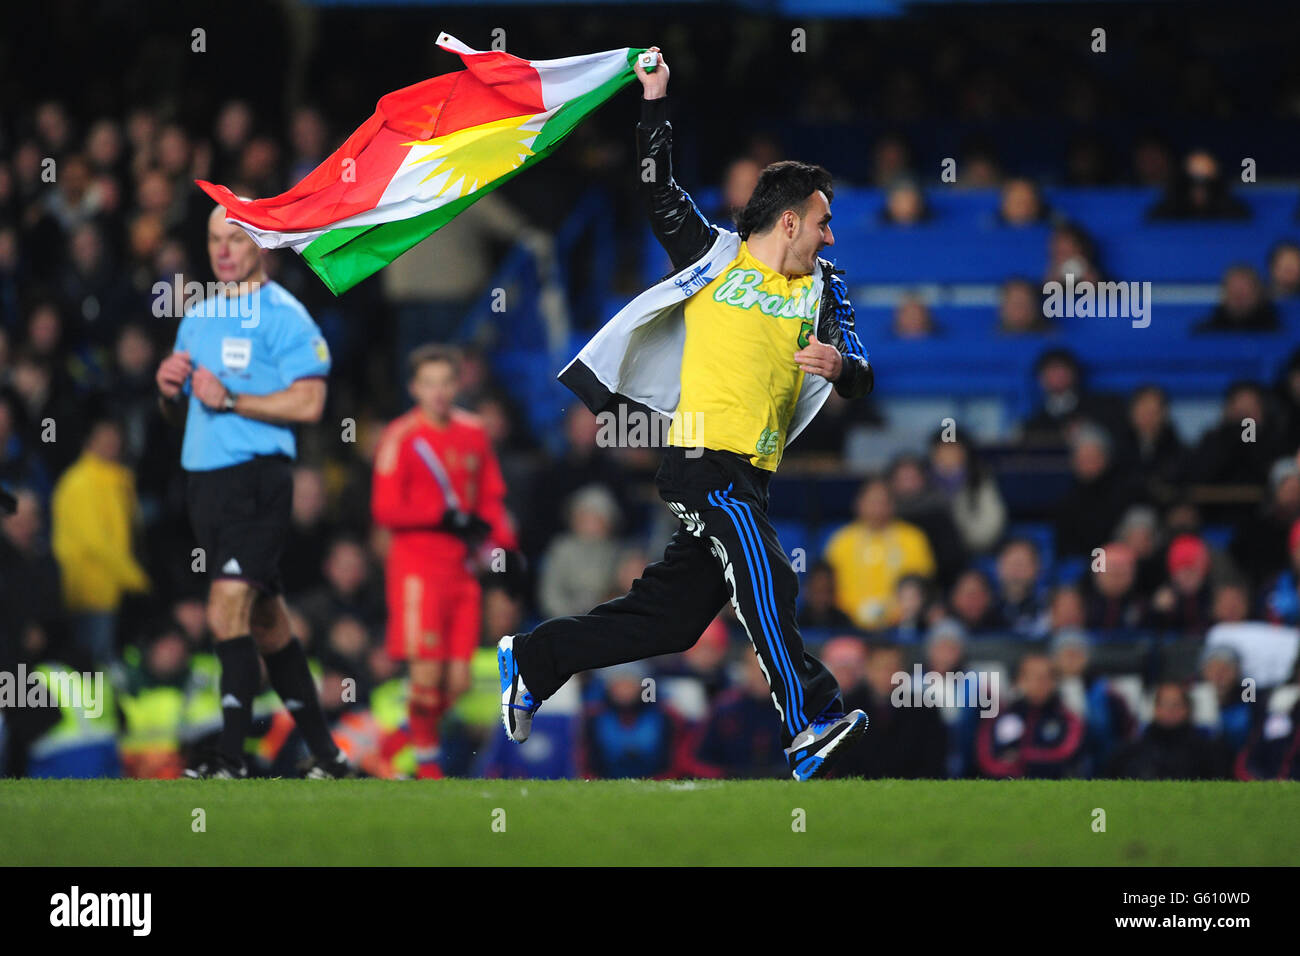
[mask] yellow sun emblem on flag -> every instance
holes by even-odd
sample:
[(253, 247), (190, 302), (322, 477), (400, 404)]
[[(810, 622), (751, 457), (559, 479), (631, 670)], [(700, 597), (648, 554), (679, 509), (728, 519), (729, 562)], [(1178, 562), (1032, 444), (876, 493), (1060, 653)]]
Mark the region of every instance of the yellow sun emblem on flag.
[(416, 140), (402, 145), (433, 147), (431, 153), (418, 159), (415, 163), (432, 163), (433, 167), (422, 183), (444, 173), (451, 172), (438, 192), (439, 197), (454, 187), (456, 196), (465, 196), (519, 167), (534, 151), (529, 147), (541, 130), (523, 129), (523, 125), (535, 117), (530, 114), (486, 123), (427, 140)]

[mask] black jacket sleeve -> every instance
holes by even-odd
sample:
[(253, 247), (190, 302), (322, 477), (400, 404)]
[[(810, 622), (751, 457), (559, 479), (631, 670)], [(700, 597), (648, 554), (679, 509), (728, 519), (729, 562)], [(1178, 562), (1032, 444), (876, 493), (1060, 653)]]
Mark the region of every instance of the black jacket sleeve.
[(638, 162), (637, 171), (653, 232), (668, 254), (675, 270), (679, 270), (702, 257), (716, 240), (716, 230), (704, 217), (692, 199), (673, 179), (671, 162), (672, 128), (667, 119), (667, 97), (642, 101), (642, 114), (637, 129)]
[(826, 260), (818, 260), (823, 272), (823, 293), (818, 326), (818, 339), (832, 345), (841, 353), (843, 360), (841, 375), (834, 383), (835, 391), (844, 398), (855, 399), (869, 394), (874, 389), (874, 373), (866, 351), (856, 333), (854, 310), (848, 297), (847, 288), (838, 271)]

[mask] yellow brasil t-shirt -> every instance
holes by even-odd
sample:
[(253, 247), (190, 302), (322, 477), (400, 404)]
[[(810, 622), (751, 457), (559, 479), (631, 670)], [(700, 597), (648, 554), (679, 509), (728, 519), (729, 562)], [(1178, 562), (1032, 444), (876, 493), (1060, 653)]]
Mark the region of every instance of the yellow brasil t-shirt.
[(719, 276), (685, 302), (686, 333), (682, 364), (681, 397), (669, 431), (668, 443), (680, 447), (702, 447), (746, 455), (755, 467), (774, 472), (782, 457), (789, 426), (805, 374), (795, 363), (793, 353), (806, 346), (815, 327), (820, 301), (812, 299), (813, 275), (787, 278), (755, 259), (742, 241), (738, 255)]

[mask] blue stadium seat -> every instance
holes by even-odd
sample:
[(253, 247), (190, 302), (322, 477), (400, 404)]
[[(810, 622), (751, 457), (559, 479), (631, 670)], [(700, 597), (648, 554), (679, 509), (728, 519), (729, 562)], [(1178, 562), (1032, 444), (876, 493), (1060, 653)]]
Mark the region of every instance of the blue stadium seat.
[(1297, 338), (1286, 333), (1245, 335), (1214, 334), (1212, 348), (1206, 346), (1209, 336), (1183, 340), (1160, 339), (1159, 349), (1151, 350), (1141, 346), (1156, 338), (1137, 338), (1148, 330), (1130, 330), (1129, 349), (1117, 349), (1112, 337), (1059, 335), (979, 340), (874, 340), (870, 347), (878, 389), (896, 395), (1003, 395), (1013, 399), (1032, 393), (1032, 367), (1038, 356), (1049, 347), (1065, 347), (1074, 351), (1088, 371), (1090, 381), (1098, 388), (1125, 390), (1153, 381), (1163, 385), (1173, 394), (1218, 394), (1234, 379), (1243, 378), (1271, 381), (1293, 348)]
[(843, 521), (839, 523), (831, 523), (819, 525), (814, 528), (810, 553), (820, 560), (831, 537), (849, 522), (851, 515), (846, 514)]
[(1230, 545), (1235, 534), (1235, 527), (1228, 525), (1206, 525), (1201, 530), (1201, 535), (1212, 548), (1225, 551)]
[(1051, 210), (1095, 233), (1117, 229), (1130, 230), (1142, 225), (1147, 209), (1159, 199), (1159, 190), (1139, 187), (1121, 187), (1104, 189), (1069, 187), (1056, 187), (1043, 190), (1044, 197)]
[(814, 556), (812, 549), (812, 535), (808, 527), (804, 522), (786, 519), (779, 519), (772, 522), (775, 532), (788, 556), (795, 548), (803, 548), (811, 561)]
[(1062, 559), (1054, 563), (1050, 577), (1051, 583), (1055, 585), (1078, 585), (1088, 572), (1089, 564), (1088, 559), (1081, 557), (1071, 557)]
[(1099, 238), (1100, 254), (1104, 270), (1112, 278), (1145, 281), (1217, 281), (1228, 266), (1238, 262), (1247, 262), (1263, 269), (1269, 249), (1280, 236), (1275, 225), (1252, 223), (1193, 224), (1151, 224), (1136, 230), (1117, 231)]
[(839, 267), (845, 269), (855, 282), (997, 282), (1013, 275), (1038, 276), (1045, 267), (1048, 229), (1044, 227), (986, 230), (935, 223), (908, 227), (874, 225), (853, 235), (839, 234), (836, 245), (828, 255)]

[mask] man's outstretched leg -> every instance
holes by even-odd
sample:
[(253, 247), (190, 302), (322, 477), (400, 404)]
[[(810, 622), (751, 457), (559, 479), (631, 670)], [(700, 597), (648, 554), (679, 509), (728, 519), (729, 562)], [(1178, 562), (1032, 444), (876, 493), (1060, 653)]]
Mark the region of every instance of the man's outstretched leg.
[(708, 451), (688, 459), (680, 448), (669, 448), (657, 478), (660, 494), (682, 522), (660, 563), (651, 566), (627, 596), (602, 605), (587, 615), (549, 620), (528, 635), (503, 637), (498, 652), (502, 691), (503, 722), (512, 741), (527, 739), (534, 711), (574, 673), (681, 650), (691, 646), (728, 598), (750, 639), (772, 691), (793, 776), (801, 781), (825, 774), (836, 751), (865, 732), (868, 718), (860, 710), (844, 716), (838, 686), (830, 672), (804, 649), (794, 616), (799, 581), (766, 515), (768, 477), (735, 454)]
[(707, 543), (688, 533), (684, 524), (673, 536), (661, 561), (648, 566), (627, 595), (602, 604), (587, 614), (546, 620), (529, 634), (505, 636), (497, 648), (503, 695), (503, 724), (512, 741), (522, 742), (530, 732), (533, 712), (575, 673), (682, 651), (691, 647), (727, 601), (727, 591)]
[(660, 492), (690, 532), (708, 544), (738, 618), (749, 637), (771, 691), (793, 777), (801, 781), (826, 774), (838, 750), (866, 731), (867, 717), (860, 710), (843, 716), (839, 688), (829, 670), (804, 649), (795, 616), (799, 580), (766, 514), (771, 473), (756, 468), (738, 454), (705, 450), (689, 458), (682, 449), (668, 449), (658, 477)]
[(859, 710), (844, 716), (838, 684), (827, 668), (804, 648), (795, 618), (798, 578), (765, 513), (766, 489), (762, 483), (749, 483), (746, 469), (738, 469), (733, 483), (706, 495), (707, 506), (697, 512), (723, 572), (737, 616), (750, 639), (772, 692), (772, 699), (782, 723), (783, 741), (794, 779), (805, 780), (826, 774), (837, 751), (866, 732), (867, 716)]

